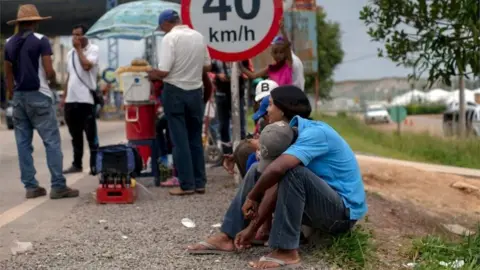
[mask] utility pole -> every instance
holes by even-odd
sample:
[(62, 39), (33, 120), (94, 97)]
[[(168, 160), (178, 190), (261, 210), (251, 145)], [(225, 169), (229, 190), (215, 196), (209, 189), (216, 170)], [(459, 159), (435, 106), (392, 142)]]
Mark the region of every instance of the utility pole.
[[(108, 67), (110, 68), (114, 68), (114, 69), (118, 68), (119, 62), (118, 64), (119, 48), (118, 39), (116, 38), (110, 38), (107, 40), (108, 52)], [(118, 4), (118, 0), (106, 0), (106, 11), (108, 11), (111, 9), (115, 8)]]
[(459, 117), (458, 126), (459, 126), (458, 130), (458, 134), (461, 139), (465, 136), (466, 122), (466, 118), (465, 97), (465, 89), (464, 78), (464, 74), (462, 70), (460, 70), (459, 79)]

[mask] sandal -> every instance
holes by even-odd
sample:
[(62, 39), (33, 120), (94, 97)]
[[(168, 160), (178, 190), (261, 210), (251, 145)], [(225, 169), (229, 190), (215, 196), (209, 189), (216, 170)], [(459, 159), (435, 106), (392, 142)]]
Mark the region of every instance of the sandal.
[(196, 244), (204, 247), (206, 249), (187, 249), (188, 253), (192, 255), (199, 255), (218, 254), (229, 254), (234, 252), (235, 251), (231, 251), (221, 250), (216, 247), (208, 242), (203, 241)]
[(179, 187), (180, 185), (179, 181), (177, 177), (172, 177), (167, 180), (161, 183), (160, 184), (161, 187)]
[(249, 268), (254, 269), (273, 269), (271, 270), (278, 269), (295, 269), (301, 266), (300, 259), (297, 263), (293, 263), (287, 264), (285, 261), (267, 256), (262, 256), (259, 260), (258, 262), (271, 262), (279, 265), (277, 267), (267, 268), (257, 268), (253, 267), (251, 263), (249, 263)]

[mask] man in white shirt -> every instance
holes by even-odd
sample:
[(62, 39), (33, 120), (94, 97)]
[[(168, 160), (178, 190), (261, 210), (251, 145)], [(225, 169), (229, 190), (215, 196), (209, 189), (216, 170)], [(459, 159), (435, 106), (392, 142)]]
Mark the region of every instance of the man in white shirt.
[(292, 62), (293, 68), (292, 66), (293, 72), (292, 76), (293, 84), (299, 88), (303, 91), (304, 91), (305, 84), (304, 69), (303, 64), (300, 58), (292, 51), (292, 56), (293, 64)]
[(204, 155), (202, 140), (202, 132), (204, 111), (203, 98), (203, 83), (202, 76), (205, 71), (209, 71), (211, 67), (211, 61), (204, 38), (200, 33), (181, 23), (180, 17), (175, 10), (164, 10), (159, 17), (159, 29), (167, 34), (162, 38), (158, 70), (152, 70), (149, 74), (149, 80), (163, 80), (164, 86), (162, 100), (171, 135), (173, 147), (173, 158), (177, 170), (180, 186), (170, 190), (170, 195), (190, 195), (196, 193), (205, 194), (206, 177)]
[(90, 43), (88, 39), (84, 36), (87, 30), (86, 26), (80, 25), (73, 28), (73, 48), (68, 54), (67, 59), (68, 63), (67, 68), (68, 73), (67, 88), (65, 96), (65, 120), (72, 138), (73, 151), (74, 153), (72, 166), (64, 171), (65, 174), (82, 172), (83, 168), (82, 164), (84, 144), (83, 133), (85, 133), (90, 149), (90, 167), (92, 174), (95, 170), (95, 163), (96, 153), (99, 144), (98, 140), (96, 123), (95, 104), (97, 99), (96, 92), (97, 85), (96, 81), (98, 70), (99, 46)]

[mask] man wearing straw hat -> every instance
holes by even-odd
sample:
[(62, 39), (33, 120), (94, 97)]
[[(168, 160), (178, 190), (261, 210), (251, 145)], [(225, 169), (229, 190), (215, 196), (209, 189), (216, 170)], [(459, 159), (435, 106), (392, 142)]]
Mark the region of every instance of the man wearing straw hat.
[(18, 31), (15, 35), (8, 39), (5, 45), (5, 54), (4, 61), (7, 93), (13, 94), (13, 102), (14, 106), (13, 117), (22, 183), (26, 189), (26, 199), (34, 198), (46, 195), (46, 189), (40, 186), (35, 176), (36, 172), (32, 155), (33, 151), (32, 141), (33, 137), (33, 129), (37, 130), (45, 146), (47, 155), (47, 162), (51, 175), (51, 186), (50, 199), (77, 197), (80, 191), (66, 187), (66, 180), (62, 172), (63, 166), (63, 156), (61, 148), (61, 140), (53, 102), (53, 94), (48, 84), (55, 81), (55, 72), (52, 65), (52, 50), (48, 38), (41, 34), (35, 32), (39, 22), (51, 18), (40, 16), (35, 6), (29, 4), (19, 6), (17, 19), (8, 22), (9, 25), (16, 25)]

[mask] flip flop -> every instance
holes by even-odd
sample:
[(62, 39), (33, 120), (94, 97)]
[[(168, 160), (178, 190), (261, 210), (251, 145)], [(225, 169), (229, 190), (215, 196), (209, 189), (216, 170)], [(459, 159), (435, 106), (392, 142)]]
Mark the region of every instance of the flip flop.
[(197, 245), (201, 245), (201, 246), (205, 247), (205, 249), (201, 249), (193, 250), (188, 249), (188, 253), (192, 255), (206, 255), (225, 254), (230, 254), (234, 252), (235, 251), (229, 251), (221, 250), (216, 247), (215, 246), (204, 241), (197, 243)]
[(179, 181), (177, 177), (172, 177), (170, 178), (164, 182), (160, 183), (160, 186), (163, 187), (179, 187), (180, 185)]
[[(295, 269), (301, 266), (301, 264), (300, 262), (291, 264), (287, 264), (285, 261), (267, 256), (262, 256), (259, 260), (258, 262), (271, 262), (275, 263), (279, 265), (278, 267), (268, 268), (264, 268), (269, 270), (288, 269)], [(252, 269), (261, 269), (259, 268), (255, 268), (249, 265), (249, 268)]]

